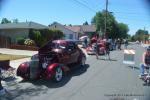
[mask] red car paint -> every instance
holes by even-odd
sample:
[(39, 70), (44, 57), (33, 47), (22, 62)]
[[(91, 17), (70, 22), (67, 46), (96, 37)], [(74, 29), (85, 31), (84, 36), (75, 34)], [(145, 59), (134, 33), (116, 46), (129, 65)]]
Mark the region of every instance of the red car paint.
[[(86, 48), (87, 55), (88, 54), (95, 54), (94, 47), (96, 44), (97, 43), (92, 43), (91, 45)], [(101, 54), (105, 54), (105, 47), (104, 43), (98, 43), (99, 48), (99, 52), (98, 52), (101, 56)]]
[(37, 67), (39, 67), (34, 71), (38, 73), (36, 73), (36, 79), (41, 78), (47, 79), (48, 80), (54, 77), (55, 75), (55, 68), (60, 67), (64, 72), (69, 70), (70, 68), (69, 64), (78, 63), (78, 65), (81, 61), (81, 58), (84, 57), (85, 57), (85, 55), (82, 51), (82, 50), (78, 48), (74, 41), (60, 40), (55, 40), (47, 43), (47, 44), (40, 48), (38, 54), (37, 54), (32, 57), (31, 61), (20, 64), (17, 70), (17, 76), (21, 76), (21, 77), (26, 79), (30, 79), (30, 75), (31, 73), (30, 68), (31, 70), (30, 63), (30, 62), (35, 60), (36, 59), (37, 59), (37, 63), (39, 63)]

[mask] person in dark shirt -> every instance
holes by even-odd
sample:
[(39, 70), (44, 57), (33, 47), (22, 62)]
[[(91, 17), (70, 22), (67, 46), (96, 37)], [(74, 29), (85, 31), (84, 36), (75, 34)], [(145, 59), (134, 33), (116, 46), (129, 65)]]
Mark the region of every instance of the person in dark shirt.
[(148, 46), (146, 50), (143, 54), (142, 59), (142, 64), (140, 64), (140, 73), (139, 77), (141, 78), (144, 74), (146, 67), (149, 67), (150, 65), (150, 46)]
[(105, 50), (106, 52), (105, 53), (107, 57), (107, 54), (110, 60), (110, 55), (109, 57), (110, 51), (110, 45), (111, 45), (109, 41), (106, 40), (105, 45)]
[(121, 40), (119, 38), (117, 42), (118, 48), (120, 51), (121, 49)]
[(85, 49), (87, 47), (88, 43), (87, 38), (85, 38), (84, 41)]

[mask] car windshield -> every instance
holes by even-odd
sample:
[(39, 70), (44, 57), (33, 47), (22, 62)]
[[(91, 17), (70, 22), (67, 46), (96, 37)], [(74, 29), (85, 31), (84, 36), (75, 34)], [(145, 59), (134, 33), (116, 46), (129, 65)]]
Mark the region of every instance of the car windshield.
[(54, 49), (65, 49), (66, 47), (66, 45), (62, 43), (52, 43), (51, 47)]

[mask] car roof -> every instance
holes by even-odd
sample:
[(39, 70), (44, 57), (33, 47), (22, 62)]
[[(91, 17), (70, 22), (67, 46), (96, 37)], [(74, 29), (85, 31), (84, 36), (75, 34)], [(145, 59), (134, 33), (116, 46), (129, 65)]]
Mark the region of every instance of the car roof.
[(75, 43), (79, 41), (77, 40), (54, 40), (51, 42), (56, 43)]

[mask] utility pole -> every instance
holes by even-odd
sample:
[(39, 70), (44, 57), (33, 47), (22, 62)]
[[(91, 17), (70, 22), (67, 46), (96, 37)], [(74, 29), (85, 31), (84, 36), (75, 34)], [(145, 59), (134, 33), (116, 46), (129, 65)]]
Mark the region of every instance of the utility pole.
[(107, 38), (106, 34), (107, 32), (107, 19), (108, 7), (108, 0), (106, 0), (106, 4), (105, 15), (105, 27), (104, 34), (104, 38)]
[(145, 30), (145, 26), (144, 28), (144, 42), (146, 45), (146, 37)]

